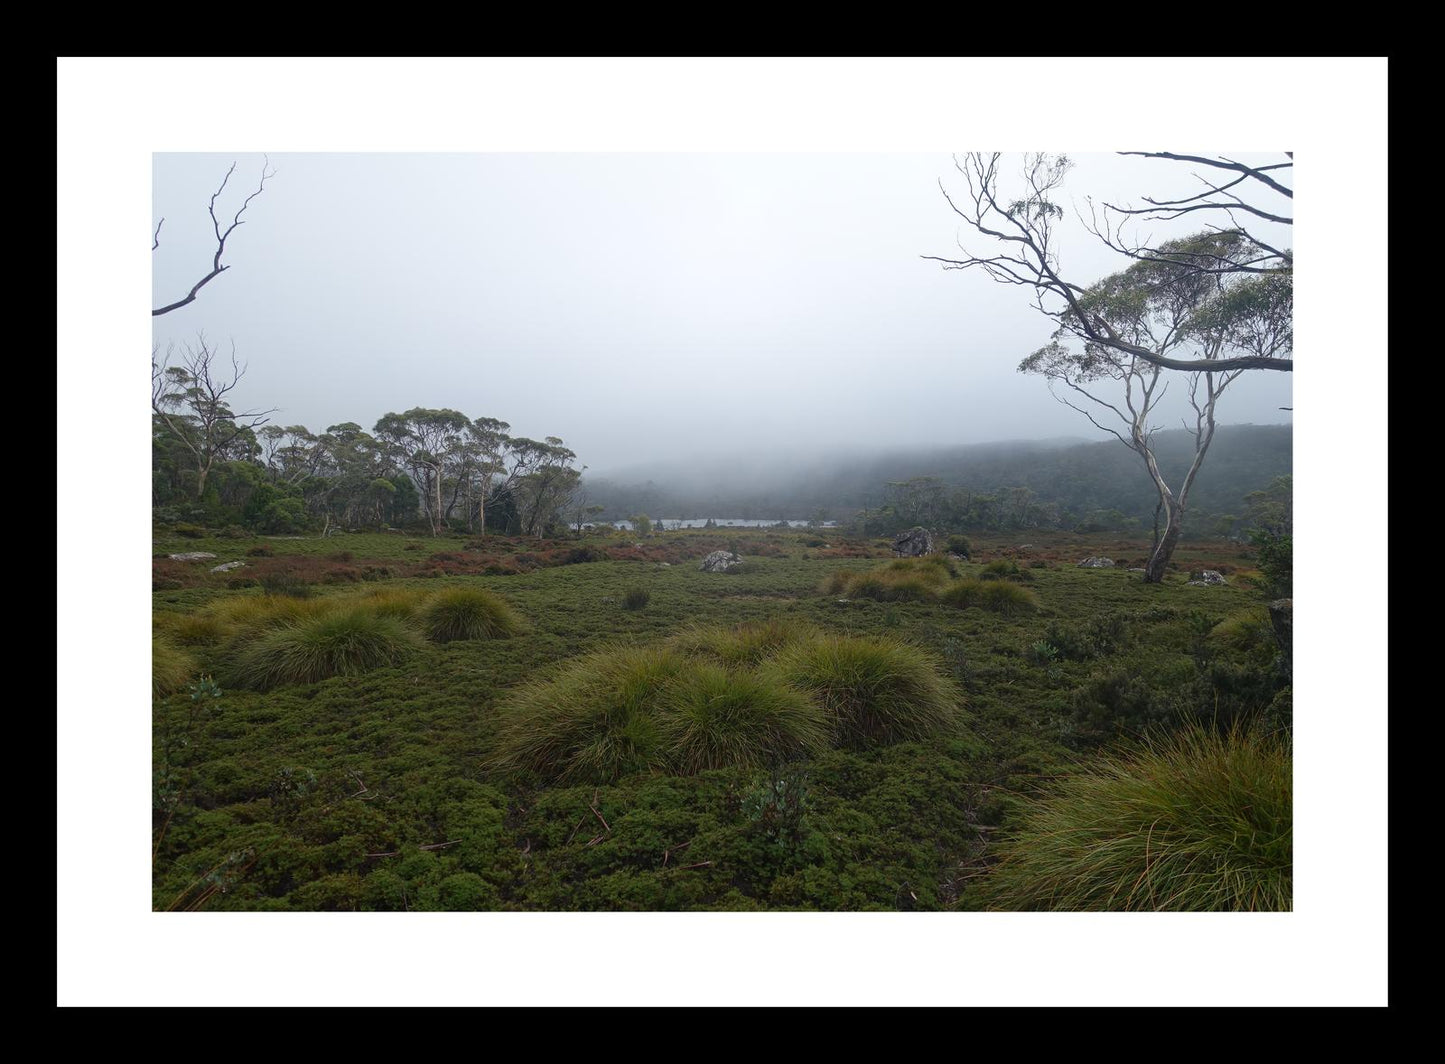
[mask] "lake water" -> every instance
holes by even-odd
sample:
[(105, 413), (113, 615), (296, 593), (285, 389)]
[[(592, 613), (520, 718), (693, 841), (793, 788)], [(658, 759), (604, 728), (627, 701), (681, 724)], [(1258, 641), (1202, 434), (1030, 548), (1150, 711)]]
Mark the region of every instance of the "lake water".
[[(771, 519), (711, 518), (719, 529), (728, 528), (768, 528), (778, 525), (777, 519)], [(660, 519), (653, 522), (655, 527), (661, 524), (668, 530), (687, 528), (704, 528), (709, 518), (696, 518), (694, 519)], [(627, 520), (619, 520), (612, 523), (620, 529), (631, 530), (633, 525)], [(790, 520), (786, 523), (791, 527), (808, 527), (808, 520)], [(835, 521), (823, 522), (820, 527), (829, 528), (837, 526)]]

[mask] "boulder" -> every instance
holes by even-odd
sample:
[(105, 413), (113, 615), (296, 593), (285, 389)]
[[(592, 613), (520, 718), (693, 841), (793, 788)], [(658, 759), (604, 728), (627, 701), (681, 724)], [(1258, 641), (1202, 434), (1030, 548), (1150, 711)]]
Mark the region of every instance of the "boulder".
[(214, 573), (228, 572), (245, 566), (247, 564), (242, 561), (232, 561), (213, 567), (210, 571)]
[(742, 564), (743, 559), (737, 554), (723, 550), (718, 550), (710, 553), (702, 561), (699, 567), (702, 572), (719, 573), (726, 572)]
[(1078, 567), (1089, 568), (1115, 568), (1115, 562), (1111, 559), (1104, 557), (1089, 557), (1078, 563)]
[(217, 557), (215, 553), (201, 552), (198, 551), (194, 552), (185, 552), (168, 555), (169, 559), (179, 561), (200, 561), (213, 559)]
[(916, 557), (928, 555), (935, 551), (935, 546), (932, 534), (920, 526), (915, 527), (896, 534), (892, 546), (893, 552), (900, 557)]
[(1213, 570), (1204, 570), (1198, 573), (1192, 573), (1191, 578), (1188, 582), (1188, 586), (1222, 586), (1228, 584), (1225, 578), (1220, 572)]

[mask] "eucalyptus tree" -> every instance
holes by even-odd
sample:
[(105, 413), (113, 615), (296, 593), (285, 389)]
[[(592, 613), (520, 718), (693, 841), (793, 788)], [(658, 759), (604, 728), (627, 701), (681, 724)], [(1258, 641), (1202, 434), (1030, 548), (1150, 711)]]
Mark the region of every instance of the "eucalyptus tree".
[[(1179, 239), (1127, 243), (1119, 225), (1084, 223), (1130, 262), (1126, 268), (1086, 287), (1066, 279), (1060, 262), (1058, 226), (1065, 213), (1055, 200), (1072, 163), (1064, 156), (1026, 154), (1015, 193), (1004, 192), (999, 155), (974, 153), (955, 161), (968, 190), (957, 199), (943, 190), (951, 209), (992, 246), (988, 253), (966, 253), (959, 259), (928, 256), (950, 269), (978, 268), (996, 282), (1031, 289), (1033, 306), (1055, 325), (1052, 341), (1021, 362), (1019, 370), (1047, 377), (1054, 395), (1139, 455), (1158, 493), (1155, 539), (1145, 574), (1146, 582), (1160, 582), (1181, 534), (1188, 497), (1215, 434), (1217, 400), (1240, 373), (1250, 370), (1292, 371), (1292, 254), (1238, 224), (1230, 204), (1239, 212), (1243, 201), (1229, 189), (1250, 180), (1293, 196), (1270, 172), (1287, 166), (1259, 169), (1222, 159), (1238, 176), (1234, 182), (1179, 201), (1149, 201), (1144, 209), (1106, 207), (1105, 217), (1167, 220), (1220, 211), (1232, 221)], [(1192, 460), (1177, 486), (1167, 482), (1151, 446), (1160, 406), (1169, 386), (1163, 370), (1184, 371), (1192, 422), (1184, 422), (1194, 441)], [(1256, 209), (1259, 220), (1289, 225), (1288, 216)]]
[[(1074, 309), (1062, 314), (1051, 342), (1024, 360), (1018, 369), (1046, 377), (1055, 397), (1138, 454), (1157, 492), (1162, 529), (1156, 521), (1155, 539), (1144, 575), (1147, 582), (1160, 582), (1181, 535), (1189, 495), (1215, 435), (1218, 399), (1244, 371), (1240, 364), (1246, 358), (1270, 360), (1292, 349), (1292, 288), (1287, 279), (1268, 274), (1249, 275), (1214, 272), (1197, 266), (1228, 256), (1252, 254), (1239, 234), (1214, 232), (1160, 244), (1166, 256), (1142, 259), (1077, 295)], [(1241, 368), (1193, 371), (1184, 378), (1190, 416), (1183, 424), (1194, 442), (1187, 470), (1171, 485), (1155, 455), (1152, 439), (1170, 380), (1163, 378), (1163, 366), (1136, 353), (1141, 347), (1169, 359), (1207, 367), (1233, 365)], [(1097, 342), (1083, 319), (1110, 321), (1110, 332), (1127, 346)]]
[(481, 532), (485, 535), (486, 525), (485, 506), (494, 486), (505, 472), (512, 443), (509, 424), (494, 418), (479, 417), (472, 420), (466, 431), (467, 443), (475, 455), (476, 471), (475, 481), (469, 480), (467, 511), (469, 528), (474, 510)]
[(541, 535), (545, 529), (569, 503), (581, 480), (581, 471), (573, 465), (577, 455), (559, 437), (547, 436), (542, 442), (521, 437), (511, 441), (511, 448), (514, 464), (506, 486), (517, 502), (520, 530), (526, 535)]
[(455, 454), (471, 422), (466, 416), (455, 410), (417, 407), (400, 414), (387, 413), (375, 423), (374, 432), (400, 463), (410, 471), (422, 488), (423, 505), (434, 535), (439, 535), (444, 524), (443, 483), (447, 462), (456, 458)]
[(172, 364), (173, 350), (157, 362), (158, 350), (153, 348), (152, 375), (152, 412), (158, 426), (189, 454), (195, 471), (194, 497), (203, 499), (210, 474), (219, 462), (253, 458), (260, 449), (254, 432), (266, 424), (274, 409), (233, 412), (228, 399), (245, 374), (245, 366), (237, 361), (233, 344), (226, 365), (202, 334), (194, 345), (187, 342), (177, 364)]

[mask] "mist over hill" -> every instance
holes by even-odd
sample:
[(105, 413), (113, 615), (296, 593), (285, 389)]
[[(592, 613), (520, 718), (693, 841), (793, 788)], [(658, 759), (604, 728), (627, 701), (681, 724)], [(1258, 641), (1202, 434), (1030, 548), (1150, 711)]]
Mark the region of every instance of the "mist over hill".
[[(585, 479), (589, 501), (606, 507), (600, 519), (611, 520), (642, 512), (656, 517), (823, 518), (846, 522), (888, 503), (900, 493), (896, 485), (914, 478), (935, 478), (947, 490), (988, 497), (1009, 494), (1037, 510), (1034, 520), (1021, 522), (1023, 527), (1075, 527), (1092, 522), (1100, 527), (1130, 527), (1151, 522), (1158, 497), (1138, 455), (1115, 440), (1086, 442), (1058, 438), (920, 449), (890, 448), (884, 451), (798, 456), (802, 444), (782, 439), (771, 456), (697, 463), (656, 463)], [(1227, 517), (1242, 513), (1245, 495), (1292, 471), (1292, 431), (1289, 425), (1220, 425), (1191, 493), (1189, 511), (1194, 534), (1222, 530)], [(1193, 437), (1181, 429), (1156, 434), (1155, 453), (1171, 485), (1181, 479), (1192, 456)]]

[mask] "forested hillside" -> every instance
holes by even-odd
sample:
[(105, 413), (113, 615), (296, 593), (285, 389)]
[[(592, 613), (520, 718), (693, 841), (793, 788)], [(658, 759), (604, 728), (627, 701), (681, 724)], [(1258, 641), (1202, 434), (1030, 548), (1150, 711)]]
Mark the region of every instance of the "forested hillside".
[[(1029, 442), (962, 446), (932, 451), (891, 451), (870, 457), (844, 456), (805, 465), (781, 461), (759, 469), (719, 470), (715, 476), (658, 466), (633, 477), (586, 478), (590, 499), (607, 506), (606, 519), (642, 512), (667, 517), (722, 516), (749, 518), (818, 517), (883, 529), (891, 515), (978, 530), (1059, 528), (1089, 531), (1143, 529), (1151, 523), (1157, 496), (1138, 456), (1113, 440), (1087, 443)], [(1237, 532), (1245, 496), (1292, 472), (1292, 429), (1286, 425), (1221, 426), (1190, 497), (1191, 531), (1196, 535), (1225, 535)], [(1180, 429), (1155, 436), (1155, 452), (1166, 477), (1181, 476), (1192, 455), (1192, 438)]]

